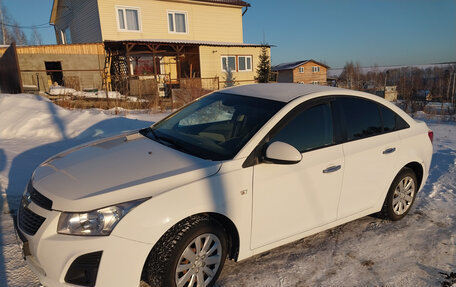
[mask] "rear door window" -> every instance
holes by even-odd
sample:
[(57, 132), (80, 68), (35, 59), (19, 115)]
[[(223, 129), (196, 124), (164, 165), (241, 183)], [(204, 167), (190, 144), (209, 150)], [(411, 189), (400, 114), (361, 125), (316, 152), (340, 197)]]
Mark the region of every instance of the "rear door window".
[(410, 127), (409, 126), (401, 117), (394, 112), (388, 108), (380, 104), (379, 105), (383, 122), (384, 132), (389, 132), (406, 128)]
[(345, 122), (347, 141), (355, 140), (373, 136), (382, 133), (382, 123), (379, 108), (375, 102), (359, 98), (352, 97), (338, 98), (336, 101), (341, 109)]
[(382, 117), (383, 122), (384, 132), (388, 132), (396, 130), (396, 114), (389, 109), (381, 105), (380, 104), (380, 109)]

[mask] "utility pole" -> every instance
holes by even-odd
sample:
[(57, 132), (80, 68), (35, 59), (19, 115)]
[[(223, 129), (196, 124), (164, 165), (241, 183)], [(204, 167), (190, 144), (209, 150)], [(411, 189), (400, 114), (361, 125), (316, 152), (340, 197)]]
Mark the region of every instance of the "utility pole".
[(456, 76), (456, 71), (453, 71), (453, 81), (452, 96), (452, 100), (451, 98), (453, 109), (455, 106), (455, 92)]
[(3, 16), (2, 4), (0, 0), (0, 16), (2, 37), (2, 45), (5, 45), (6, 43), (5, 27), (4, 22), (4, 14)]

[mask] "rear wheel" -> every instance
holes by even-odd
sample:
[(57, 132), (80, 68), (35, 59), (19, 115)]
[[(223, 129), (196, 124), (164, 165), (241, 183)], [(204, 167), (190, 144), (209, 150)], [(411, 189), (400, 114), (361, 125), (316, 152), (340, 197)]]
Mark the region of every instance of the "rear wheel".
[(418, 187), (415, 173), (410, 168), (404, 168), (396, 177), (393, 182), (389, 190), (382, 209), (382, 214), (386, 217), (394, 221), (402, 219), (409, 211), (416, 197)]
[(179, 223), (167, 232), (159, 241), (153, 249), (146, 264), (146, 275), (149, 284), (153, 287), (169, 286), (176, 287), (188, 287), (211, 286), (215, 283), (223, 267), (227, 254), (227, 242), (225, 230), (219, 223), (212, 219), (202, 216), (195, 216)]

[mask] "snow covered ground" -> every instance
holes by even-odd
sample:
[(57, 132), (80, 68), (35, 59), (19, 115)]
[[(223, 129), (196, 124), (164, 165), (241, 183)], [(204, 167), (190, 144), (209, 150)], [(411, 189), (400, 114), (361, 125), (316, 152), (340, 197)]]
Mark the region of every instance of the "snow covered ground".
[[(239, 286), (451, 286), (456, 286), (456, 279), (449, 278), (452, 272), (456, 272), (456, 123), (443, 121), (436, 118), (430, 119), (420, 113), (434, 132), (434, 155), (429, 178), (409, 215), (399, 222), (392, 222), (372, 217), (366, 217), (281, 247), (238, 263), (227, 262), (218, 283), (218, 287)], [(145, 111), (125, 111), (123, 116), (112, 115), (113, 111), (89, 110), (65, 110), (40, 97), (32, 95), (0, 95), (0, 206), (1, 210), (0, 221), (0, 286), (34, 287), (39, 286), (37, 279), (23, 262), (14, 235), (12, 215), (28, 180), (35, 167), (50, 156), (75, 145), (128, 130), (144, 127), (161, 118), (164, 114), (149, 114)]]

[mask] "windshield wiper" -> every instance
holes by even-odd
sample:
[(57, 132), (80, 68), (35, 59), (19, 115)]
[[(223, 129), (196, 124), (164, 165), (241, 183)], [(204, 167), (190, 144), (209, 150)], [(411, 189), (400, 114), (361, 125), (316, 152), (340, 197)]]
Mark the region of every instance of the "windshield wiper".
[(165, 136), (159, 135), (155, 132), (153, 128), (149, 127), (139, 131), (140, 133), (148, 138), (156, 141), (162, 144), (188, 154), (190, 154), (204, 159), (208, 159), (212, 160), (210, 154), (206, 153), (207, 152), (201, 151), (197, 152), (171, 137), (167, 137)]
[(198, 151), (196, 151), (183, 143), (174, 139), (173, 138), (160, 136), (159, 139), (163, 142), (167, 142), (163, 144), (173, 147), (177, 150), (178, 150), (183, 152), (200, 158), (212, 160), (210, 155), (199, 148)]
[(160, 142), (165, 144), (169, 146), (173, 146), (176, 149), (182, 151), (188, 152), (186, 147), (185, 147), (180, 143), (172, 138), (160, 136), (160, 137), (158, 136), (152, 131), (154, 135)]
[[(153, 128), (149, 127), (140, 130), (139, 133), (146, 137), (150, 139), (155, 140), (163, 144), (163, 142), (160, 138), (156, 133)], [(153, 137), (152, 139), (149, 135), (149, 133), (151, 133)]]

